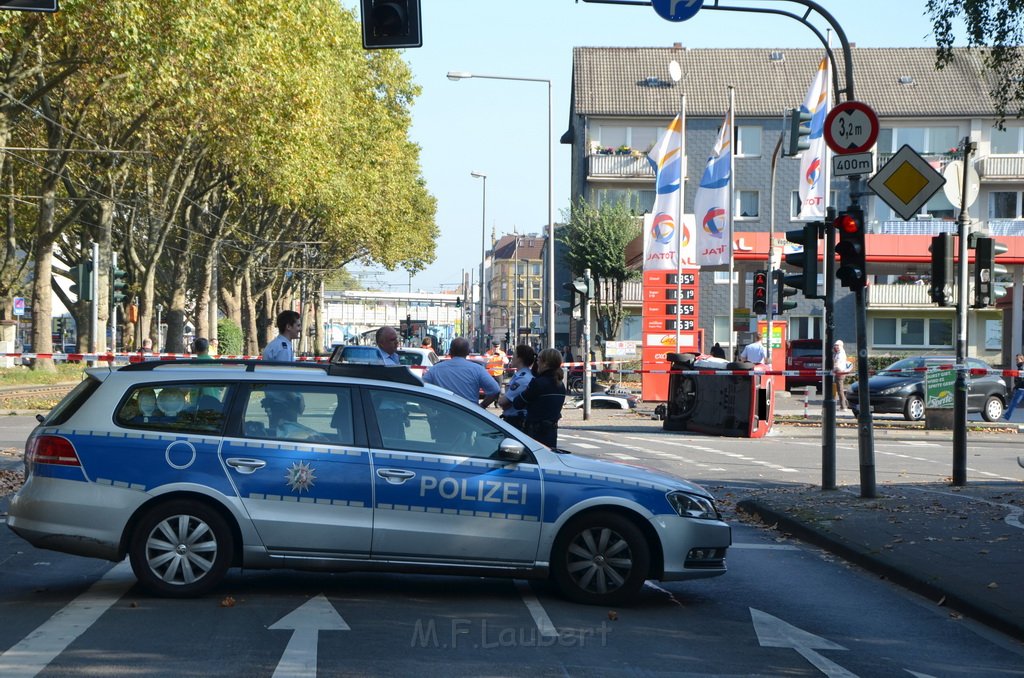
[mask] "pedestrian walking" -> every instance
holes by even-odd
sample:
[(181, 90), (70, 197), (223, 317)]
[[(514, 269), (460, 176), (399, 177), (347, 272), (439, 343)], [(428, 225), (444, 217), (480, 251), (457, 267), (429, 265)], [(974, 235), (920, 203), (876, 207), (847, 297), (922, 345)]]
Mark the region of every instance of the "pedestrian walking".
[[(434, 365), (422, 375), (424, 382), (445, 388), (471, 402), (478, 403), (485, 408), (498, 399), (500, 388), (482, 364), (466, 359), (470, 352), (469, 341), (463, 337), (458, 337), (452, 340), (449, 352), (450, 358)], [(485, 394), (482, 401), (479, 396), (481, 390)]]
[(566, 394), (563, 378), (561, 353), (555, 347), (542, 350), (537, 358), (534, 378), (530, 381), (525, 390), (511, 402), (514, 407), (526, 410), (524, 429), (527, 434), (536, 440), (552, 448), (557, 446), (558, 423)]
[(835, 382), (836, 396), (839, 402), (839, 409), (842, 410), (848, 409), (849, 405), (846, 395), (845, 388), (845, 379), (852, 369), (852, 365), (849, 360), (842, 340), (835, 340), (833, 347), (833, 371)]
[(536, 361), (536, 353), (533, 348), (527, 345), (520, 345), (515, 348), (511, 361), (511, 366), (515, 371), (506, 388), (505, 394), (499, 397), (498, 404), (503, 410), (501, 418), (522, 431), (525, 424), (526, 408), (515, 408), (512, 402), (516, 396), (523, 392), (534, 377), (532, 369)]
[(1015, 409), (1024, 399), (1024, 376), (1021, 375), (1021, 371), (1024, 370), (1024, 354), (1018, 353), (1015, 358), (1016, 368), (1019, 374), (1013, 378), (1013, 393), (1009, 404), (1003, 416), (1004, 420), (1010, 420)]
[(766, 359), (766, 351), (762, 341), (762, 336), (758, 333), (754, 333), (752, 342), (745, 347), (740, 353), (739, 360), (749, 362), (755, 364), (764, 364)]
[(299, 337), (301, 331), (300, 314), (292, 310), (286, 310), (279, 313), (276, 319), (276, 324), (279, 334), (265, 346), (262, 355), (263, 360), (285, 362), (290, 362), (295, 360), (293, 340)]

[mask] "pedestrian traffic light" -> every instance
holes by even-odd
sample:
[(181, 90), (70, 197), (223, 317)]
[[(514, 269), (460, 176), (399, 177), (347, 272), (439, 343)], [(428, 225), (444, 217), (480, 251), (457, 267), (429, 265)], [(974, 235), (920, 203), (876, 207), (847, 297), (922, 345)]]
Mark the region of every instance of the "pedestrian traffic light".
[(70, 292), (78, 297), (78, 301), (91, 301), (93, 297), (92, 280), (93, 266), (92, 262), (87, 261), (70, 268), (69, 272), (71, 277), (74, 282), (70, 287)]
[(363, 49), (389, 49), (422, 47), (420, 0), (361, 0), (361, 12)]
[(753, 282), (753, 294), (752, 309), (755, 314), (764, 316), (767, 312), (767, 302), (768, 274), (766, 270), (754, 271)]
[(852, 290), (861, 290), (866, 286), (867, 280), (864, 223), (863, 212), (858, 207), (840, 213), (834, 224), (839, 233), (840, 240), (836, 247), (836, 251), (840, 257), (840, 266), (835, 275), (845, 287)]
[(807, 223), (803, 228), (786, 232), (786, 241), (802, 245), (802, 251), (785, 254), (785, 263), (790, 266), (804, 269), (799, 273), (784, 276), (784, 285), (801, 291), (805, 298), (810, 299), (823, 298), (818, 295), (818, 285), (817, 281), (818, 271), (817, 261), (818, 255), (819, 234), (825, 225), (821, 222)]
[(1005, 286), (996, 280), (1008, 271), (1005, 267), (995, 262), (995, 257), (1006, 252), (1008, 246), (990, 237), (979, 237), (976, 242), (974, 278), (974, 299), (973, 308), (984, 308), (995, 305), (995, 302), (1006, 294)]
[(799, 155), (802, 151), (807, 150), (810, 146), (810, 140), (812, 115), (801, 107), (788, 110), (789, 126), (789, 137), (785, 155), (791, 157)]
[(123, 302), (126, 298), (126, 292), (128, 285), (126, 278), (128, 273), (121, 269), (113, 268), (111, 272), (112, 282), (112, 295), (113, 303), (117, 304)]
[(456, 309), (457, 308), (461, 308), (462, 306), (462, 301), (460, 296), (457, 296), (455, 304)]
[(797, 305), (797, 301), (786, 301), (786, 297), (792, 296), (797, 294), (797, 289), (791, 289), (786, 286), (784, 272), (779, 270), (772, 271), (775, 288), (776, 315), (782, 315), (785, 311), (794, 309)]
[(932, 237), (929, 249), (931, 258), (930, 298), (934, 302), (943, 307), (952, 305), (953, 301), (954, 270), (953, 263), (953, 237), (951, 233), (946, 232)]

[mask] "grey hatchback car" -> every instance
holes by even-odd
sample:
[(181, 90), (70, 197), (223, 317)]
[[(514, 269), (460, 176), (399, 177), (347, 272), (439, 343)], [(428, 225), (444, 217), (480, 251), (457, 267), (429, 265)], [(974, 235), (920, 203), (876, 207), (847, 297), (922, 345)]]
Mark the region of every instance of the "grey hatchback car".
[(679, 580), (722, 576), (732, 534), (707, 490), (682, 479), (655, 471), (577, 456), (543, 446), (485, 410), (422, 381), (405, 367), (351, 364), (271, 363), (260, 361), (154, 361), (113, 369), (90, 368), (85, 379), (45, 417), (31, 434), (26, 449), (26, 481), (9, 506), (8, 527), (37, 547), (117, 561), (127, 556), (140, 583), (154, 594), (177, 597), (203, 595), (219, 584), (231, 566), (252, 569), (367, 570), (550, 578), (569, 599), (590, 604), (623, 604), (633, 600), (646, 579)]

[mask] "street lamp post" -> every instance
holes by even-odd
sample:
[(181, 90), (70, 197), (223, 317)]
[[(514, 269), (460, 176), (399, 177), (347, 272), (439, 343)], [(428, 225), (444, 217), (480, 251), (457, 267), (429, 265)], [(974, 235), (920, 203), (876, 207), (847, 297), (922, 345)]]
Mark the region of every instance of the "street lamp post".
[(486, 307), (485, 284), (486, 252), (486, 187), (487, 175), (480, 172), (475, 171), (471, 172), (471, 177), (482, 179), (482, 239), (480, 281), (480, 325), (478, 335), (478, 347), (481, 353), (484, 351), (484, 346), (486, 339)]
[(555, 254), (555, 245), (553, 213), (553, 132), (552, 109), (552, 83), (551, 79), (487, 75), (458, 71), (450, 71), (447, 75), (448, 79), (455, 81), (472, 78), (547, 83), (548, 123), (547, 139), (548, 145), (548, 194), (547, 255), (546, 318), (547, 343), (548, 347), (555, 347), (555, 268), (554, 264)]

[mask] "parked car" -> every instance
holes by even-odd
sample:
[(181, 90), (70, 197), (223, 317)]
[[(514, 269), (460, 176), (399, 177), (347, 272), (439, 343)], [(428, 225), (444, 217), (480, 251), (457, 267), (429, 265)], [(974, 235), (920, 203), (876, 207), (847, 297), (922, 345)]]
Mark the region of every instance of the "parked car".
[[(821, 370), (823, 363), (823, 343), (821, 339), (795, 339), (787, 341), (786, 370)], [(786, 376), (786, 385), (788, 389), (811, 386), (815, 387), (818, 392), (822, 392), (822, 376)]]
[(330, 359), (330, 363), (384, 364), (385, 360), (385, 355), (377, 346), (355, 345), (336, 345), (333, 350)]
[[(915, 422), (925, 417), (925, 374), (923, 369), (954, 365), (956, 361), (954, 356), (921, 356), (901, 359), (868, 379), (870, 403), (875, 413), (902, 413), (905, 419)], [(1002, 375), (986, 374), (979, 376), (968, 376), (968, 412), (980, 413), (985, 420), (991, 422), (1001, 418), (1008, 400), (1009, 389)], [(848, 400), (854, 413), (859, 413), (859, 385), (855, 383), (848, 388)], [(967, 358), (968, 370), (990, 370), (990, 366), (979, 358)]]
[(9, 503), (7, 525), (33, 546), (118, 562), (127, 555), (141, 586), (154, 594), (175, 597), (201, 596), (216, 587), (230, 568), (421, 572), (551, 579), (571, 601), (603, 605), (630, 603), (649, 578), (666, 581), (706, 578), (724, 574), (731, 535), (709, 492), (695, 484), (662, 472), (577, 456), (542, 445), (489, 412), (422, 381), (407, 368), (360, 364), (270, 364), (257, 360), (216, 360), (195, 364), (154, 361), (116, 368), (94, 368), (36, 427), (26, 444), (24, 485)]
[(433, 350), (416, 347), (402, 347), (397, 351), (402, 365), (423, 369), (416, 370), (421, 374), (441, 360)]

